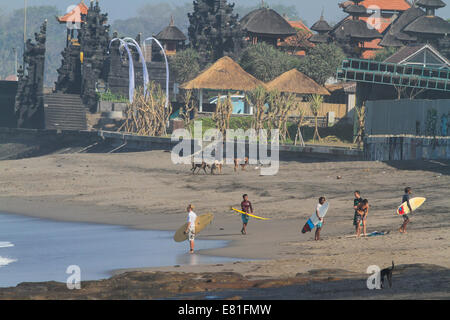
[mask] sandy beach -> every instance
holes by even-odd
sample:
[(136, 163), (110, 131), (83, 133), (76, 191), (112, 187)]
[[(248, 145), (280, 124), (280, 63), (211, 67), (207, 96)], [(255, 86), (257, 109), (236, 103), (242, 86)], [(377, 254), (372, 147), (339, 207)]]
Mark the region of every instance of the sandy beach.
[[(394, 260), (396, 265), (435, 265), (445, 269), (450, 267), (450, 190), (450, 162), (426, 161), (385, 163), (377, 162), (339, 162), (309, 159), (281, 161), (278, 176), (261, 176), (254, 167), (235, 173), (231, 166), (225, 167), (222, 175), (191, 175), (190, 166), (171, 164), (170, 153), (162, 151), (149, 152), (110, 154), (63, 154), (0, 162), (0, 211), (66, 221), (94, 222), (128, 226), (134, 228), (162, 230), (176, 230), (185, 220), (185, 207), (190, 203), (195, 204), (197, 214), (212, 212), (215, 216), (214, 222), (199, 237), (203, 239), (230, 240), (228, 247), (196, 253), (255, 260), (229, 264), (193, 266), (169, 266), (155, 269), (119, 270), (115, 274), (132, 271), (191, 272), (195, 273), (228, 272), (239, 274), (250, 279), (287, 279), (319, 269), (337, 269), (363, 276), (370, 264), (388, 268)], [(353, 190), (360, 190), (371, 206), (368, 217), (368, 231), (390, 231), (389, 235), (367, 238), (348, 238), (353, 232)], [(427, 201), (412, 217), (407, 234), (401, 234), (397, 231), (403, 219), (395, 214), (405, 186), (413, 187), (413, 195), (426, 197)], [(321, 235), (323, 240), (316, 242), (312, 233), (301, 234), (300, 230), (313, 212), (319, 196), (325, 196), (331, 205)], [(267, 221), (251, 219), (246, 237), (240, 234), (241, 218), (229, 210), (230, 206), (239, 207), (243, 192), (248, 194), (257, 214), (272, 219)], [(450, 297), (448, 289), (443, 296)]]

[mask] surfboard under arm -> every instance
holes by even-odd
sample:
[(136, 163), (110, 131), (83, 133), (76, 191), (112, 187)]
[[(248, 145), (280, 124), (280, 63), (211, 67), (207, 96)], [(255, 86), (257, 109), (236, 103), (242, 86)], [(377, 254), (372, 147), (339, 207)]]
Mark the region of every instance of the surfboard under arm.
[(233, 210), (242, 214), (244, 214), (257, 219), (264, 220), (269, 220), (271, 219), (261, 217), (251, 214), (247, 213), (237, 209), (233, 208), (230, 208)]

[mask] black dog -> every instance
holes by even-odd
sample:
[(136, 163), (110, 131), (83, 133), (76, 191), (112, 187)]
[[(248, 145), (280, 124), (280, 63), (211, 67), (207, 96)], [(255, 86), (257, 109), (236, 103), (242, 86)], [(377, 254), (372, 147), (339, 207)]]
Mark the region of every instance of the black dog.
[(381, 288), (384, 288), (384, 279), (387, 278), (389, 285), (390, 289), (392, 286), (392, 273), (394, 269), (394, 261), (392, 261), (392, 267), (390, 268), (386, 268), (382, 270), (381, 270), (380, 274), (381, 280)]
[(207, 174), (206, 169), (211, 167), (205, 162), (200, 163), (196, 163), (192, 162), (192, 169), (191, 167), (192, 174), (196, 174), (195, 173), (198, 168), (198, 174), (202, 169), (206, 175)]

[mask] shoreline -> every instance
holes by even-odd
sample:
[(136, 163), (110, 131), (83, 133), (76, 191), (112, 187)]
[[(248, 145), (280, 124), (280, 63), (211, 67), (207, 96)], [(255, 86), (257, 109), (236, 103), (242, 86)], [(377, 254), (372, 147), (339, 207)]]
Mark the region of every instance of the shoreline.
[[(169, 153), (162, 151), (149, 152), (112, 154), (60, 154), (27, 159), (1, 161), (0, 204), (2, 212), (63, 221), (97, 223), (149, 230), (175, 231), (184, 223), (186, 216), (184, 209), (189, 202), (195, 205), (197, 214), (212, 212), (215, 216), (213, 224), (202, 232), (198, 238), (228, 241), (227, 247), (197, 252), (203, 255), (254, 260), (230, 264), (157, 268), (165, 272), (222, 273), (232, 272), (253, 279), (285, 279), (314, 270), (332, 268), (364, 275), (368, 266), (377, 265), (383, 268), (391, 265), (393, 259), (396, 265), (433, 264), (450, 269), (450, 198), (450, 162), (430, 162), (422, 161), (398, 163), (339, 161), (317, 162), (307, 159), (280, 161), (280, 172), (275, 176), (261, 176), (252, 166), (246, 171), (233, 172), (233, 168), (225, 167), (223, 175), (190, 174), (190, 166), (172, 164)], [(344, 237), (353, 233), (353, 191), (360, 189), (369, 200), (370, 208), (367, 231), (392, 231), (387, 235), (370, 238), (352, 239)], [(413, 215), (406, 235), (396, 232), (402, 221), (393, 211), (400, 203), (403, 185), (412, 185), (415, 195), (429, 198), (418, 213)], [(300, 230), (312, 213), (318, 197), (326, 196), (330, 206), (321, 235), (321, 241), (314, 241), (313, 233), (301, 234)], [(239, 215), (230, 212), (230, 206), (238, 206), (244, 192), (249, 195), (257, 215), (272, 219), (268, 221), (250, 219), (247, 236), (240, 235), (242, 223)], [(142, 268), (134, 271), (155, 272), (155, 268)], [(128, 270), (113, 271), (119, 276)]]

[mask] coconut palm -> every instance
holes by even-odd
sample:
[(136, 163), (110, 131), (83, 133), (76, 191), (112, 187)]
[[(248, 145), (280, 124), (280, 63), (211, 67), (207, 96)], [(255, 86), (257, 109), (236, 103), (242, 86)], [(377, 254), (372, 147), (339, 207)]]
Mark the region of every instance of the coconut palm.
[(318, 115), (319, 111), (324, 99), (322, 95), (314, 94), (313, 94), (309, 96), (309, 103), (311, 111), (314, 116), (315, 120), (315, 129), (313, 139), (314, 143), (317, 137), (318, 141), (322, 140), (321, 139), (318, 129)]

